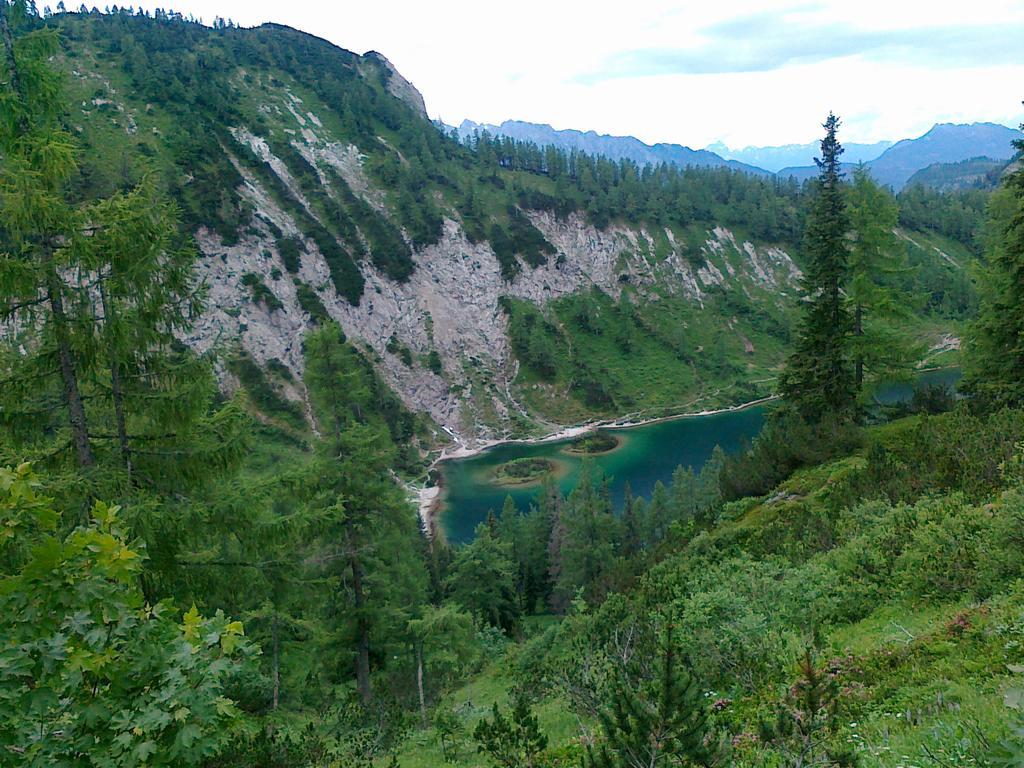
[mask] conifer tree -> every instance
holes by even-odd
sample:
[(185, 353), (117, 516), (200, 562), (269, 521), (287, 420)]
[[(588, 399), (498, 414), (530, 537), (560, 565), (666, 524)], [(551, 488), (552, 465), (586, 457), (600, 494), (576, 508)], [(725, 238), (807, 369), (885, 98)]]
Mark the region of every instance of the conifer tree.
[(615, 552), (615, 540), (619, 525), (613, 515), (603, 478), (598, 476), (592, 460), (584, 460), (577, 486), (568, 497), (560, 519), (563, 529), (559, 555), (561, 567), (555, 589), (561, 603), (566, 605), (579, 588), (584, 588), (588, 598), (602, 598), (608, 589)]
[[(39, 31), (4, 40), (8, 89), (0, 87), (0, 151), (6, 159), (0, 172), (0, 247), (5, 257), (0, 262), (0, 318), (10, 321), (16, 333), (0, 354), (0, 423), (17, 452), (58, 466), (66, 462), (82, 470), (100, 464), (105, 476), (89, 471), (90, 480), (106, 484), (92, 493), (117, 494), (131, 516), (136, 515), (125, 495), (133, 485), (181, 492), (180, 481), (209, 480), (211, 469), (228, 467), (238, 456), (247, 421), (235, 407), (212, 410), (217, 388), (209, 362), (197, 359), (177, 342), (175, 335), (187, 331), (202, 307), (202, 293), (194, 274), (195, 252), (179, 237), (177, 210), (148, 184), (95, 202), (73, 201), (68, 189), (77, 172), (74, 143), (61, 127), (62, 89), (46, 58), (56, 49), (53, 35)], [(72, 489), (80, 498), (82, 474), (77, 474)]]
[(519, 617), (519, 610), (515, 588), (515, 566), (511, 558), (511, 547), (494, 536), (488, 526), (481, 524), (476, 528), (476, 539), (458, 550), (452, 563), (446, 585), (450, 598), (472, 614), (481, 624), (494, 626), (510, 633)]
[[(1020, 168), (1005, 178), (990, 204), (992, 237), (988, 252), (988, 267), (983, 284), (979, 316), (970, 329), (965, 357), (963, 391), (973, 394), (981, 405), (993, 409), (1024, 404), (1024, 170)], [(1015, 146), (1024, 153), (1024, 141), (1017, 141)]]
[(622, 529), (622, 555), (627, 558), (632, 558), (641, 551), (640, 526), (636, 514), (634, 501), (630, 484), (628, 479), (625, 484), (623, 504), (621, 517)]
[(775, 724), (761, 723), (763, 741), (775, 744), (786, 757), (787, 764), (799, 768), (808, 768), (812, 766), (835, 767), (856, 765), (856, 758), (847, 747), (832, 745), (830, 741), (836, 726), (839, 700), (837, 682), (826, 671), (818, 668), (816, 654), (812, 646), (807, 646), (797, 664), (797, 679), (788, 691), (785, 700), (779, 708)]
[(427, 724), (425, 672), (429, 666), (458, 666), (466, 663), (471, 657), (474, 630), (472, 617), (451, 605), (441, 607), (427, 606), (423, 608), (419, 617), (408, 621), (406, 629), (411, 639), (416, 660), (416, 682), (422, 724), (425, 728)]
[[(69, 445), (80, 468), (91, 467), (95, 463), (80, 381), (82, 359), (76, 359), (75, 350), (88, 350), (90, 345), (79, 341), (83, 331), (81, 319), (73, 314), (74, 307), (82, 302), (81, 289), (70, 288), (60, 276), (75, 267), (63, 241), (75, 227), (75, 212), (64, 198), (63, 189), (76, 170), (72, 140), (60, 124), (59, 77), (45, 63), (57, 51), (56, 35), (47, 31), (33, 31), (14, 40), (12, 28), (27, 15), (25, 3), (0, 1), (0, 29), (4, 50), (0, 92), (0, 154), (5, 158), (0, 175), (0, 198), (3, 216), (0, 243), (5, 256), (0, 262), (0, 317), (13, 323), (27, 335), (31, 332), (33, 368), (16, 372), (4, 365), (2, 391), (13, 400), (27, 387), (28, 380), (38, 380), (51, 372), (60, 377), (59, 397), (70, 433)], [(16, 400), (1, 408), (7, 423), (17, 423), (9, 415)]]
[(891, 193), (874, 182), (862, 164), (854, 172), (853, 183), (849, 191), (849, 214), (854, 239), (850, 250), (850, 276), (847, 292), (853, 315), (853, 337), (851, 341), (855, 386), (858, 394), (862, 393), (866, 374), (894, 379), (909, 373), (915, 349), (896, 324), (910, 317), (914, 304), (910, 297), (894, 285), (893, 278), (905, 271), (905, 250), (899, 247), (895, 233), (898, 222), (898, 208), (896, 200)]
[(844, 197), (839, 159), (843, 149), (837, 138), (839, 119), (830, 113), (824, 125), (827, 133), (821, 142), (821, 158), (814, 159), (820, 171), (814, 190), (814, 199), (807, 223), (804, 246), (805, 268), (802, 285), (805, 303), (797, 341), (781, 382), (784, 396), (808, 420), (817, 421), (827, 414), (846, 415), (852, 411), (855, 399), (854, 373), (850, 353), (850, 338), (853, 324), (848, 303), (844, 294), (849, 278), (849, 218)]
[(371, 671), (371, 646), (375, 632), (382, 643), (387, 636), (399, 637), (410, 617), (403, 608), (423, 603), (427, 572), (418, 551), (415, 519), (402, 492), (389, 474), (394, 462), (394, 446), (381, 419), (371, 419), (371, 391), (360, 375), (360, 359), (336, 323), (328, 323), (306, 337), (306, 381), (321, 436), (308, 478), (311, 536), (315, 536), (328, 572), (339, 578), (340, 618), (352, 624), (355, 637), (354, 669), (359, 695), (364, 704), (372, 702)]
[(631, 685), (623, 675), (615, 683), (608, 707), (598, 715), (605, 740), (594, 747), (588, 747), (584, 762), (585, 768), (660, 768), (664, 766), (695, 765), (710, 765), (713, 755), (704, 742), (708, 729), (706, 704), (694, 678), (680, 666), (669, 630), (661, 653), (657, 679), (647, 684)]
[(478, 752), (487, 755), (493, 764), (502, 768), (538, 768), (542, 765), (541, 754), (546, 749), (548, 740), (541, 730), (536, 716), (532, 711), (523, 691), (517, 691), (513, 697), (513, 702), (507, 718), (496, 702), (493, 706), (491, 719), (484, 718), (476, 726), (473, 735), (478, 744)]

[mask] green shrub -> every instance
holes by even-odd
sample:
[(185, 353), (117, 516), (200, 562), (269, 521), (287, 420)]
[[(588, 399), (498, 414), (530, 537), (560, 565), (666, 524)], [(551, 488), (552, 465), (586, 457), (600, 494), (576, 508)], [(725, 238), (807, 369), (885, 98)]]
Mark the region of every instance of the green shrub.
[(829, 418), (814, 426), (791, 411), (781, 409), (771, 413), (765, 426), (749, 448), (727, 458), (720, 477), (722, 496), (726, 501), (765, 494), (798, 468), (822, 463), (838, 456), (847, 455), (862, 444), (863, 436), (861, 429), (846, 421)]
[(268, 380), (259, 366), (247, 352), (241, 350), (229, 363), (229, 368), (236, 376), (256, 407), (268, 417), (279, 418), (293, 428), (304, 430), (307, 426), (305, 414), (301, 405), (282, 396)]
[(295, 280), (297, 300), (300, 306), (311, 318), (315, 324), (319, 324), (329, 321), (330, 317), (319, 296), (313, 288), (303, 281)]
[(277, 297), (263, 282), (259, 275), (249, 272), (244, 274), (241, 281), (243, 285), (249, 288), (251, 296), (254, 302), (262, 305), (270, 312), (277, 311), (283, 309), (284, 305)]
[(279, 237), (276, 241), (276, 246), (281, 258), (286, 271), (292, 274), (297, 274), (301, 265), (301, 257), (304, 251), (300, 238), (294, 237)]

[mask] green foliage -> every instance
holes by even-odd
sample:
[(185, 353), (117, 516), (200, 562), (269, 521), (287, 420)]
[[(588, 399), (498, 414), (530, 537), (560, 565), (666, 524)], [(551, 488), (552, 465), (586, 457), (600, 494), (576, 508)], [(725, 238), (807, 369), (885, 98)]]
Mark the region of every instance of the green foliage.
[(450, 574), (446, 582), (446, 592), (450, 599), (472, 614), (480, 623), (497, 627), (508, 633), (514, 628), (519, 615), (519, 607), (515, 599), (514, 564), (511, 557), (511, 547), (494, 536), (486, 526), (481, 525), (473, 542), (464, 546), (457, 551), (450, 567)]
[(848, 202), (851, 228), (855, 238), (849, 254), (850, 278), (845, 290), (853, 315), (853, 336), (851, 348), (855, 369), (855, 382), (858, 392), (863, 393), (865, 376), (880, 380), (893, 380), (909, 375), (913, 363), (922, 357), (923, 351), (915, 349), (900, 326), (913, 316), (913, 299), (894, 285), (894, 278), (906, 269), (904, 255), (896, 241), (897, 205), (891, 194), (877, 185), (862, 165), (855, 171)]
[(251, 272), (247, 272), (243, 276), (241, 281), (243, 285), (249, 288), (253, 301), (264, 306), (269, 312), (273, 312), (283, 309), (284, 305), (270, 289), (263, 282), (259, 275)]
[(786, 694), (784, 702), (780, 705), (775, 723), (761, 724), (762, 738), (766, 741), (774, 742), (789, 764), (813, 766), (852, 766), (857, 764), (855, 753), (828, 743), (837, 725), (839, 701), (839, 688), (837, 680), (826, 671), (819, 668), (814, 652), (808, 647), (797, 663), (797, 679)]
[(393, 280), (406, 281), (414, 269), (411, 250), (394, 224), (352, 191), (343, 178), (331, 168), (326, 171), (332, 187), (339, 196), (369, 242), (371, 258), (374, 264)]
[(970, 337), (971, 342), (965, 361), (964, 390), (974, 394), (984, 407), (995, 408), (1024, 403), (1024, 348), (1021, 341), (1024, 328), (1024, 297), (1022, 293), (1022, 275), (1024, 271), (1024, 171), (1019, 170), (1008, 177), (991, 203), (994, 237), (988, 256), (988, 266), (979, 317), (972, 327)]
[(451, 605), (435, 606), (425, 605), (419, 617), (408, 620), (406, 631), (413, 639), (421, 668), (418, 672), (419, 685), (440, 690), (446, 685), (458, 680), (463, 673), (474, 664), (477, 649), (473, 617)]
[(276, 241), (276, 245), (286, 271), (292, 274), (298, 273), (301, 265), (301, 256), (303, 252), (303, 246), (298, 237), (279, 237)]
[(434, 374), (439, 376), (443, 375), (443, 367), (440, 355), (434, 348), (428, 354), (426, 360), (427, 368)]
[(516, 693), (507, 716), (503, 714), (497, 703), (493, 705), (491, 719), (484, 718), (476, 726), (473, 735), (478, 744), (478, 752), (487, 755), (491, 762), (500, 768), (538, 768), (542, 765), (541, 756), (548, 744), (548, 740), (541, 730), (536, 716), (531, 710), (527, 697), (521, 691)]
[(311, 320), (316, 324), (321, 324), (329, 322), (331, 320), (330, 316), (316, 291), (307, 283), (296, 280), (296, 295), (299, 305), (303, 311), (310, 315)]
[(462, 728), (462, 723), (452, 710), (449, 703), (444, 702), (435, 709), (433, 720), (433, 727), (438, 736), (444, 761), (450, 763), (456, 762), (458, 754), (458, 743)]
[(267, 377), (264, 371), (248, 352), (240, 349), (229, 363), (230, 370), (238, 377), (239, 382), (249, 396), (254, 406), (267, 417), (279, 419), (292, 428), (303, 432), (307, 427), (306, 416), (300, 404), (285, 397)]
[(323, 428), (338, 430), (352, 423), (365, 423), (385, 428), (393, 445), (402, 445), (412, 438), (415, 425), (413, 416), (380, 378), (369, 361), (352, 345), (348, 343), (340, 326), (333, 322), (325, 322), (321, 328), (307, 335), (304, 344), (307, 365), (304, 380), (309, 389), (317, 418)]
[(0, 506), (7, 535), (4, 548), (17, 547), (24, 551), (17, 568), (0, 577), (1, 630), (0, 655), (0, 765), (104, 764), (112, 766), (159, 765), (174, 766), (195, 765), (218, 753), (239, 723), (240, 711), (225, 694), (227, 684), (255, 650), (245, 640), (241, 623), (228, 620), (220, 610), (211, 618), (203, 618), (194, 607), (179, 622), (169, 601), (149, 606), (137, 588), (142, 559), (127, 543), (118, 520), (119, 507), (95, 502), (90, 522), (62, 538), (55, 533), (57, 517), (49, 500), (38, 495), (38, 482), (26, 464), (16, 469), (0, 469)]
[[(1008, 736), (1001, 740), (988, 757), (995, 768), (1020, 768), (1024, 763), (1024, 690), (1016, 683), (1004, 694), (1004, 701), (1006, 706), (1012, 713)], [(1018, 677), (1014, 681), (1019, 683), (1019, 676), (1024, 673), (1024, 666), (1016, 664), (1009, 666), (1009, 671)]]
[[(329, 231), (313, 213), (308, 211), (270, 164), (245, 145), (235, 141), (233, 148), (240, 160), (268, 186), (279, 204), (292, 216), (306, 236), (313, 241), (327, 264), (333, 284), (339, 295), (354, 305), (358, 305), (364, 289), (364, 280), (350, 251), (343, 245), (337, 234)], [(317, 198), (331, 200), (314, 181), (308, 178), (309, 174), (316, 175), (311, 168), (302, 178), (306, 179), (306, 193), (317, 192)], [(285, 263), (286, 268), (296, 265), (289, 254)], [(347, 217), (332, 222), (338, 232), (338, 222), (350, 222)], [(305, 163), (304, 159), (293, 150), (291, 155)], [(360, 242), (354, 233), (348, 233), (354, 242)], [(290, 254), (290, 248), (286, 246), (286, 250)]]
[(839, 121), (831, 112), (825, 124), (826, 135), (821, 144), (820, 174), (816, 184), (814, 201), (807, 220), (804, 249), (805, 264), (802, 288), (806, 300), (798, 338), (781, 382), (784, 395), (807, 419), (816, 420), (827, 414), (850, 414), (856, 393), (853, 368), (850, 360), (848, 339), (853, 327), (853, 319), (843, 294), (849, 275), (849, 245), (847, 239), (849, 220), (839, 165), (839, 157), (843, 150), (836, 137)]
[[(246, 422), (236, 406), (216, 407), (216, 384), (209, 360), (199, 359), (178, 341), (203, 307), (203, 290), (194, 274), (195, 250), (178, 232), (178, 209), (149, 184), (132, 185), (101, 199), (78, 200), (70, 183), (77, 178), (79, 149), (56, 117), (63, 106), (62, 84), (50, 64), (56, 41), (52, 31), (36, 30), (17, 37), (11, 52), (16, 63), (1, 90), (0, 152), (6, 157), (0, 176), (1, 209), (0, 312), (19, 327), (0, 344), (0, 425), (6, 454), (39, 459), (40, 465), (57, 470), (98, 468), (89, 478), (95, 494), (110, 497), (128, 488), (169, 494), (193, 483), (199, 473), (210, 475), (229, 468), (239, 459)], [(63, 489), (80, 495), (73, 480)]]
[(611, 506), (606, 479), (596, 472), (590, 460), (584, 460), (578, 484), (559, 509), (553, 524), (555, 541), (548, 547), (555, 582), (552, 603), (556, 609), (564, 610), (580, 589), (588, 601), (600, 601), (612, 588), (619, 530)]
[(522, 257), (532, 268), (546, 263), (548, 256), (555, 253), (555, 249), (517, 206), (509, 206), (507, 210), (509, 224), (507, 228), (496, 222), (490, 228), (488, 238), (498, 259), (502, 276), (507, 281), (512, 281), (522, 268), (517, 257)]
[(588, 747), (584, 765), (588, 768), (639, 768), (675, 765), (713, 765), (713, 757), (705, 742), (708, 733), (707, 708), (703, 695), (693, 676), (679, 666), (670, 631), (661, 654), (656, 680), (640, 685), (632, 684), (620, 675), (606, 708), (600, 713), (599, 718), (604, 738), (595, 749)]
[(849, 453), (861, 443), (862, 435), (858, 428), (841, 419), (827, 418), (816, 424), (808, 422), (798, 414), (783, 407), (772, 413), (748, 450), (743, 450), (725, 459), (720, 481), (723, 499), (729, 500), (762, 495), (786, 478), (796, 469), (821, 463)]
[(919, 184), (911, 183), (899, 193), (899, 224), (913, 230), (938, 232), (962, 244), (979, 255), (982, 250), (982, 233), (989, 196), (986, 191), (977, 190), (949, 193), (943, 193)]

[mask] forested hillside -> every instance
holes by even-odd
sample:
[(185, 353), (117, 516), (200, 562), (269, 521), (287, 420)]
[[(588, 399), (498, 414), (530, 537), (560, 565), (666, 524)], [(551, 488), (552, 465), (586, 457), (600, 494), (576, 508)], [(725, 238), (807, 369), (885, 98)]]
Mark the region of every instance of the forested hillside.
[[(911, 188), (895, 197), (862, 173), (840, 176), (840, 122), (829, 115), (818, 178), (800, 187), (719, 169), (646, 167), (479, 135), (463, 145), (426, 120), (418, 94), (378, 53), (358, 56), (286, 27), (202, 26), (168, 11), (37, 15), (31, 3), (0, 3), (0, 766), (516, 767), (1021, 765), (1024, 734), (1020, 711), (1024, 362), (1019, 351), (1024, 224), (1024, 173), (1008, 174), (994, 194)], [(782, 396), (753, 444), (658, 484), (650, 496), (612, 505), (607, 480), (589, 463), (570, 493), (546, 482), (530, 510), (496, 509), (468, 544), (452, 548), (422, 528), (412, 501), (449, 429), (463, 438), (536, 431), (553, 422), (737, 402), (778, 391)], [(911, 377), (921, 364), (953, 361), (964, 339), (962, 396), (927, 388), (888, 408), (871, 398), (876, 381)]]
[[(266, 386), (307, 412), (300, 338), (325, 317), (339, 322), (406, 405), (464, 441), (547, 432), (555, 422), (736, 404), (770, 393), (792, 331), (806, 194), (799, 186), (718, 169), (647, 166), (480, 135), (461, 145), (425, 119), (420, 96), (380, 55), (357, 56), (304, 33), (274, 25), (242, 30), (222, 23), (211, 29), (163, 12), (152, 18), (122, 11), (109, 14), (57, 14), (44, 23), (60, 35), (56, 63), (65, 75), (67, 127), (81, 147), (76, 193), (86, 199), (130, 186), (144, 178), (178, 202), (184, 231), (197, 236), (199, 277), (208, 285), (210, 300), (184, 340), (197, 351), (238, 343), (268, 380)], [(933, 346), (952, 333), (970, 292), (967, 266), (980, 216), (942, 237), (932, 234), (938, 222), (916, 222), (905, 240), (908, 260), (921, 268), (903, 277), (936, 312), (914, 319), (923, 345)], [(539, 312), (545, 337), (526, 349), (519, 331)], [(231, 388), (241, 381), (222, 365), (217, 374)], [(625, 361), (645, 384), (631, 387)], [(273, 375), (283, 367), (294, 377), (289, 383)]]

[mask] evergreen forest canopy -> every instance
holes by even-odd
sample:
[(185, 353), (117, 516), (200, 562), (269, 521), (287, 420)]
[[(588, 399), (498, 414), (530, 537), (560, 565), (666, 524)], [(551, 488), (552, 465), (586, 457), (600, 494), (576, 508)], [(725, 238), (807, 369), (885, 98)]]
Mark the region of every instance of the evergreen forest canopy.
[[(0, 766), (411, 766), (928, 765), (1020, 765), (1024, 759), (1021, 683), (1024, 613), (1020, 527), (1024, 511), (1024, 295), (1024, 172), (1011, 173), (991, 197), (910, 189), (896, 199), (862, 173), (840, 178), (840, 122), (828, 117), (818, 180), (799, 187), (718, 170), (646, 168), (480, 136), (464, 147), (386, 93), (387, 70), (290, 29), (205, 28), (169, 12), (36, 15), (23, 2), (0, 3), (0, 315), (5, 323), (0, 372)], [(181, 343), (207, 302), (192, 235), (202, 223), (229, 240), (248, 224), (235, 160), (259, 174), (262, 161), (233, 138), (233, 80), (238, 68), (268, 68), (320, 92), (388, 195), (388, 216), (349, 194), (317, 197), (318, 180), (283, 140), (276, 149), (321, 215), (305, 221), (341, 293), (355, 303), (363, 291), (357, 261), (368, 257), (395, 281), (408, 278), (413, 250), (438, 239), (443, 215), (457, 214), (472, 237), (489, 240), (513, 280), (521, 262), (552, 256), (523, 209), (583, 214), (595, 224), (723, 221), (800, 249), (805, 297), (782, 383), (784, 398), (749, 451), (713, 460), (613, 509), (604, 477), (590, 465), (567, 496), (548, 481), (526, 515), (508, 503), (481, 526), (474, 541), (453, 550), (423, 534), (401, 484), (423, 472), (423, 418), (406, 410), (377, 374), (372, 361), (324, 312), (303, 341), (308, 413), (267, 383), (288, 371), (263, 371), (245, 356), (200, 355)], [(908, 217), (981, 253), (978, 312), (965, 337), (963, 401), (931, 391), (887, 412), (866, 405), (866, 380), (911, 367), (915, 346), (898, 330), (927, 276), (911, 278), (893, 230)], [(60, 59), (87, 43), (122, 68), (139, 96), (174, 115), (160, 143), (145, 137), (113, 164), (73, 126)], [(243, 385), (230, 397), (219, 388), (215, 371), (223, 362)]]

